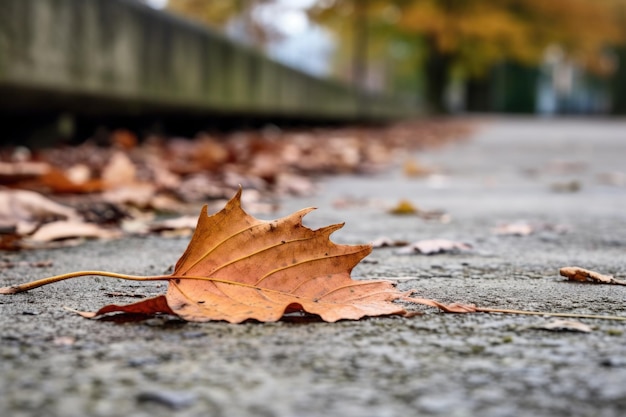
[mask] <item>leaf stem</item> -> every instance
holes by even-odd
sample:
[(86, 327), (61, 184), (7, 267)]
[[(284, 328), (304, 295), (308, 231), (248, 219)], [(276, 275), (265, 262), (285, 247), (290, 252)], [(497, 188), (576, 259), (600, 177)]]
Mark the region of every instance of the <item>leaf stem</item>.
[(587, 314), (565, 313), (542, 312), (536, 311), (514, 310), (508, 309), (486, 308), (476, 307), (476, 312), (495, 313), (515, 314), (524, 315), (538, 315), (554, 317), (573, 318), (601, 319), (607, 320), (611, 320), (626, 321), (626, 317), (620, 316), (613, 316), (595, 315)]
[(166, 280), (171, 278), (171, 276), (138, 276), (122, 274), (104, 271), (78, 271), (45, 278), (25, 283), (7, 287), (0, 288), (0, 294), (13, 294), (28, 291), (38, 287), (68, 279), (87, 276), (98, 276), (115, 278), (127, 280), (140, 281), (149, 281)]

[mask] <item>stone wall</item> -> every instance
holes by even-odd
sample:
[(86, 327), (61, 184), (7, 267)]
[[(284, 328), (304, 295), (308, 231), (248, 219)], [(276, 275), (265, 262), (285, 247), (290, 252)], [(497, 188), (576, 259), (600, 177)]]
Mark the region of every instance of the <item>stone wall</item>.
[(202, 26), (128, 0), (0, 0), (0, 109), (36, 111), (43, 110), (76, 113), (140, 115), (156, 111), (167, 111), (309, 118), (337, 119), (356, 118), (385, 118), (406, 112), (406, 107), (393, 99), (367, 95), (336, 82), (314, 78), (275, 62), (255, 51), (232, 42)]

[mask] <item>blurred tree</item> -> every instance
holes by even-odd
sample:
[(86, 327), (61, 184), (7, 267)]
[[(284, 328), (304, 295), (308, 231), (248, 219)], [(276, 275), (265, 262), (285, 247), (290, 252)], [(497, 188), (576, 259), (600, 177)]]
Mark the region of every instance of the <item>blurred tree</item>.
[[(425, 95), (430, 111), (444, 112), (444, 91), (454, 73), (461, 74), (468, 79), (479, 79), (489, 74), (494, 65), (507, 61), (519, 62), (525, 65), (536, 65), (542, 60), (546, 47), (556, 43), (573, 59), (594, 72), (607, 71), (602, 54), (608, 44), (620, 42), (623, 38), (618, 22), (615, 18), (614, 6), (624, 0), (596, 1), (580, 0), (369, 0), (320, 0), (313, 6), (311, 16), (335, 31), (342, 43), (347, 44), (351, 35), (355, 60), (355, 68), (364, 65), (368, 62), (361, 48), (376, 44), (379, 36), (396, 38), (413, 36), (413, 44), (423, 49), (424, 53), (413, 54), (423, 58), (421, 67), (425, 74)], [(397, 21), (389, 20), (389, 15), (385, 11), (394, 6), (399, 12)], [(351, 34), (346, 23), (346, 16), (356, 21)], [(366, 73), (362, 68), (354, 73)]]
[[(612, 78), (610, 88), (613, 94), (612, 112), (616, 114), (626, 114), (626, 46), (623, 45), (616, 49), (612, 64), (616, 69)], [(615, 12), (615, 16), (618, 21), (622, 31), (622, 36), (626, 37), (626, 0), (606, 0), (613, 3)]]

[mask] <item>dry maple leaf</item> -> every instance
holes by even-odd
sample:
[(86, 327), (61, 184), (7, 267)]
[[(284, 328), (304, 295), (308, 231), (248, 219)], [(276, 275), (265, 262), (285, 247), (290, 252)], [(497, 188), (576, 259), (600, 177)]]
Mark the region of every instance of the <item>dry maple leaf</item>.
[(82, 271), (49, 278), (22, 285), (0, 289), (0, 293), (16, 293), (61, 280), (86, 275), (97, 275), (138, 280), (169, 280), (167, 294), (125, 306), (108, 305), (93, 313), (80, 313), (87, 318), (114, 312), (151, 314), (160, 313), (175, 314), (188, 321), (202, 321), (221, 320), (237, 323), (252, 319), (264, 322), (279, 320), (284, 314), (299, 311), (317, 315), (329, 322), (345, 319), (358, 319), (363, 317), (406, 313), (402, 306), (392, 302), (399, 299), (421, 303), (441, 308), (447, 311), (464, 312), (473, 310), (471, 306), (445, 306), (433, 301), (411, 298), (407, 293), (397, 290), (392, 282), (383, 280), (371, 281), (359, 281), (351, 279), (350, 272), (371, 250), (371, 245), (337, 245), (330, 240), (330, 235), (344, 225), (338, 224), (312, 230), (302, 225), (302, 218), (313, 209), (304, 209), (274, 221), (259, 220), (249, 215), (241, 208), (241, 189), (221, 211), (209, 216), (205, 205), (200, 215), (194, 236), (170, 276), (136, 277), (100, 271)]

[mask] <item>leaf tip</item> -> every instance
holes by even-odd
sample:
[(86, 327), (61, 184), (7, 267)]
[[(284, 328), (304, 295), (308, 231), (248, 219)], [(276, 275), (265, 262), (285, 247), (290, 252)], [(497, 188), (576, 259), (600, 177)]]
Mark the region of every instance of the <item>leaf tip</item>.
[(233, 196), (233, 200), (241, 201), (241, 199), (243, 188), (241, 184), (239, 184), (238, 187), (237, 191), (234, 197)]
[(67, 306), (63, 306), (64, 309), (71, 312), (75, 313), (85, 318), (89, 318), (90, 319), (95, 317), (97, 313), (93, 312), (85, 312), (74, 309)]

